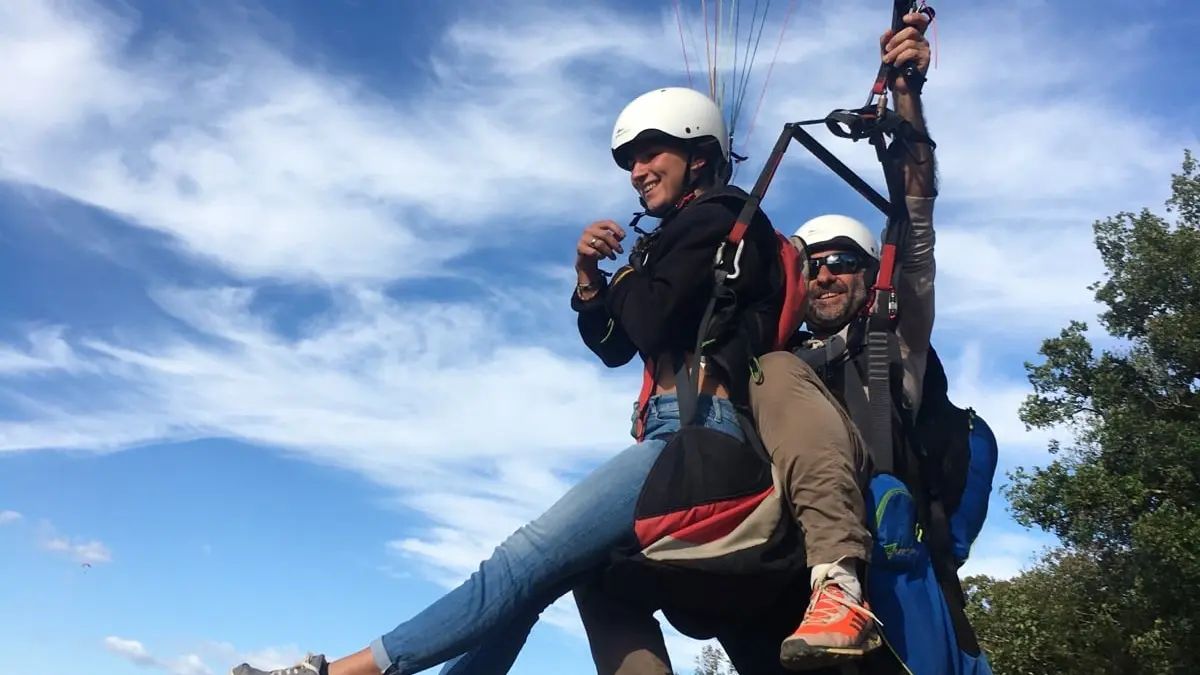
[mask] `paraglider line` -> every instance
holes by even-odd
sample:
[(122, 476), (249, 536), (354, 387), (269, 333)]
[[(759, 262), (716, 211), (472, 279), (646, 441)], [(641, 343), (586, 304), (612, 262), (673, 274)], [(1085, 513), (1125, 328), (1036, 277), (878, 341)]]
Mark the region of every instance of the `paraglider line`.
[(938, 51), (937, 22), (935, 14), (932, 8), (928, 6), (926, 0), (921, 0), (918, 11), (927, 14), (930, 18), (930, 26), (932, 34), (933, 68), (937, 70), (938, 60)]
[(731, 4), (731, 18), (733, 37), (731, 44), (731, 49), (733, 56), (733, 64), (732, 68), (733, 82), (731, 86), (729, 111), (730, 115), (730, 125), (729, 132), (732, 138), (733, 130), (736, 119), (736, 103), (738, 95), (738, 83), (740, 79), (740, 74), (738, 70), (738, 51), (737, 47), (739, 43), (740, 29), (740, 14), (736, 0)]
[(777, 60), (784, 36), (788, 27), (795, 4), (795, 0), (791, 0), (789, 4), (775, 52), (767, 72), (759, 98), (747, 132), (746, 140), (743, 144), (743, 151), (747, 150), (749, 141), (754, 129), (757, 117), (760, 111), (774, 66)]
[[(759, 47), (765, 27), (767, 16), (770, 10), (770, 6), (771, 0), (767, 0), (760, 20), (758, 33), (755, 39), (753, 50), (750, 54), (748, 65), (746, 65), (741, 98), (737, 104), (740, 118), (740, 112), (745, 100), (745, 96), (748, 92), (750, 76), (753, 70)], [(758, 4), (756, 0), (756, 11)]]
[(714, 73), (713, 66), (713, 57), (711, 49), (711, 42), (709, 36), (707, 5), (706, 0), (701, 0), (701, 8), (702, 12), (705, 38), (707, 69), (707, 74), (709, 82), (709, 88), (710, 98), (713, 98), (714, 83), (713, 78)]
[(754, 26), (758, 16), (759, 0), (755, 0), (749, 27), (748, 37), (743, 51), (742, 66), (741, 71), (735, 81), (735, 93), (731, 111), (730, 130), (731, 136), (736, 133), (737, 123), (740, 119), (740, 111), (745, 95), (750, 69), (750, 51), (754, 33)]
[(690, 89), (692, 86), (692, 78), (690, 70), (690, 64), (684, 34), (679, 2), (679, 0), (674, 0), (674, 8), (679, 32), (680, 42), (685, 64), (685, 71), (687, 76), (688, 86)]
[(713, 98), (716, 102), (716, 107), (721, 107), (721, 89), (724, 89), (721, 83), (725, 82), (725, 78), (721, 76), (721, 0), (717, 0), (713, 6)]

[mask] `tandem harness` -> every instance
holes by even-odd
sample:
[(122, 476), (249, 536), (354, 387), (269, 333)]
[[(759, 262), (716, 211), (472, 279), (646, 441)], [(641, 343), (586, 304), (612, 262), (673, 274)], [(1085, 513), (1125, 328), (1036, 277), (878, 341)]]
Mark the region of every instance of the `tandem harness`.
[[(895, 467), (891, 428), (893, 401), (888, 380), (899, 350), (894, 331), (899, 309), (895, 295), (898, 257), (909, 232), (910, 222), (905, 196), (903, 162), (913, 143), (936, 144), (887, 106), (887, 83), (901, 73), (912, 88), (919, 91), (926, 78), (911, 65), (894, 66), (882, 63), (865, 105), (858, 109), (836, 109), (824, 118), (785, 124), (752, 190), (748, 194), (734, 188), (744, 202), (736, 222), (714, 256), (715, 291), (701, 322), (695, 353), (699, 357), (713, 316), (713, 308), (725, 284), (737, 278), (745, 234), (757, 215), (784, 154), (794, 139), (888, 217), (878, 272), (863, 312), (867, 317), (865, 349), (867, 355), (866, 382), (872, 421), (862, 430), (877, 471), (890, 474)], [(802, 128), (822, 123), (836, 136), (854, 141), (867, 140), (875, 149), (885, 177), (888, 194), (886, 199)], [(798, 314), (805, 298), (801, 295), (786, 298), (774, 348), (781, 350), (799, 326)], [(641, 439), (648, 402), (656, 385), (653, 364), (647, 361), (634, 421), (634, 437)], [(892, 30), (904, 29), (903, 16), (917, 10), (934, 18), (934, 8), (908, 0), (893, 0)], [(680, 387), (681, 405), (694, 402), (696, 394), (686, 363), (677, 356), (675, 364)], [(788, 286), (798, 284), (795, 264), (785, 267)], [(807, 258), (807, 252), (794, 241), (780, 235), (790, 249), (797, 250)], [(687, 408), (681, 408), (681, 422), (688, 423)]]

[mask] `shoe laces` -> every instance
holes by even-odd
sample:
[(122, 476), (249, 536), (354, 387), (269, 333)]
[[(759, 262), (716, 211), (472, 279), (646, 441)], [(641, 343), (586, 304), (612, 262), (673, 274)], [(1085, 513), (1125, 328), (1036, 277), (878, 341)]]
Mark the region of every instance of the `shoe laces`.
[(810, 600), (804, 622), (810, 622), (824, 624), (834, 623), (840, 616), (842, 606), (853, 612), (862, 614), (868, 617), (882, 628), (882, 623), (875, 614), (862, 603), (852, 600), (842, 586), (827, 575), (821, 579)]

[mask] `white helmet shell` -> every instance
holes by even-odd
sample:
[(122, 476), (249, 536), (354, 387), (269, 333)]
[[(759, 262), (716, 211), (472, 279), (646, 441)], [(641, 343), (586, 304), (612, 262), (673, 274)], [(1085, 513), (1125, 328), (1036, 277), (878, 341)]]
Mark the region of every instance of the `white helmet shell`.
[(857, 247), (863, 252), (878, 261), (880, 257), (880, 248), (875, 236), (868, 227), (858, 220), (843, 215), (829, 214), (816, 217), (806, 222), (795, 232), (794, 236), (801, 238), (811, 252), (827, 249), (841, 244)]
[(719, 106), (707, 96), (693, 89), (681, 87), (671, 87), (653, 90), (636, 98), (625, 107), (616, 120), (611, 137), (611, 147), (614, 159), (621, 168), (629, 170), (629, 163), (623, 151), (624, 147), (647, 132), (654, 132), (685, 141), (712, 137), (720, 146), (723, 160), (728, 163), (730, 154), (730, 140), (723, 114)]

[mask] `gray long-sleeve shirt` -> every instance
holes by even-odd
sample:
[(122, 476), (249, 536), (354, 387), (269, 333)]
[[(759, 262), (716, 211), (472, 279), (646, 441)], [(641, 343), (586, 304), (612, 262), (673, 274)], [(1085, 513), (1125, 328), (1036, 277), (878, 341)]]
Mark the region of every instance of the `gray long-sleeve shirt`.
[(935, 316), (935, 301), (934, 284), (936, 269), (934, 252), (935, 238), (933, 223), (934, 198), (912, 197), (906, 197), (911, 225), (902, 256), (896, 291), (897, 300), (900, 312), (897, 328), (897, 334), (904, 373), (904, 390), (912, 406), (914, 417), (920, 407), (924, 373), (926, 368)]

